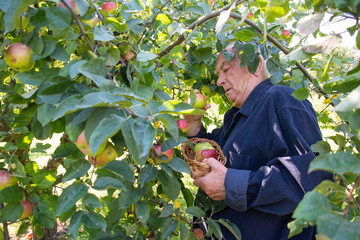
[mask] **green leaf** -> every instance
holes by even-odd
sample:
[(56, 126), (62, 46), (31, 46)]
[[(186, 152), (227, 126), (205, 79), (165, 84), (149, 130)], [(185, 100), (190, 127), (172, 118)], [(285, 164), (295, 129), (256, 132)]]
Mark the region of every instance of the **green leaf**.
[(219, 222), (227, 228), (233, 235), (236, 239), (241, 240), (241, 233), (237, 226), (238, 225), (236, 225), (228, 220), (229, 219), (219, 219), (218, 222)]
[(147, 62), (149, 61), (157, 58), (157, 55), (153, 53), (149, 52), (142, 51), (137, 54), (136, 60), (140, 62)]
[(107, 72), (106, 71), (107, 68), (103, 59), (97, 58), (96, 59), (92, 59), (81, 65), (78, 69), (80, 73), (94, 81), (95, 85), (96, 84), (99, 88), (103, 82), (111, 81), (110, 80), (105, 78)]
[(18, 186), (9, 186), (11, 187), (4, 188), (4, 189), (0, 191), (0, 202), (10, 203), (11, 202), (19, 202), (25, 200), (24, 189)]
[(343, 175), (346, 173), (352, 173), (359, 174), (360, 172), (360, 159), (358, 158), (354, 155), (350, 153), (344, 152), (335, 152), (337, 153), (322, 154), (316, 157), (311, 163), (309, 168), (309, 172), (316, 170), (324, 170), (341, 175)]
[(189, 207), (194, 205), (194, 194), (187, 188), (181, 188), (181, 191), (186, 202), (188, 208)]
[(293, 92), (292, 95), (295, 98), (301, 101), (306, 100), (308, 97), (310, 93), (310, 91), (306, 88), (299, 88)]
[(359, 239), (360, 235), (360, 222), (358, 221), (354, 221), (352, 222), (345, 220), (344, 216), (335, 214), (333, 213), (325, 213), (317, 218), (317, 231), (324, 234), (334, 240), (355, 239), (353, 240)]
[(122, 209), (125, 209), (134, 203), (141, 199), (142, 196), (147, 193), (143, 190), (145, 189), (136, 189), (132, 184), (128, 183), (125, 184), (126, 190), (127, 191), (121, 191), (121, 192), (118, 199), (119, 199), (120, 206), (118, 206)]
[(237, 40), (244, 42), (248, 42), (251, 41), (254, 35), (255, 34), (251, 31), (246, 29), (244, 30), (240, 30), (235, 33), (234, 36)]
[(79, 160), (75, 160), (67, 169), (62, 179), (63, 184), (64, 183), (70, 180), (74, 179), (79, 178), (85, 175), (89, 169), (90, 169), (91, 165), (88, 160), (82, 159), (77, 159)]
[(89, 144), (91, 152), (95, 153), (99, 150), (100, 146), (106, 142), (110, 138), (116, 134), (124, 125), (126, 120), (125, 118), (115, 114), (105, 115), (104, 117), (99, 123), (93, 131), (89, 139)]
[(218, 223), (211, 219), (207, 219), (207, 222), (206, 220), (208, 227), (209, 235), (215, 235), (218, 239), (222, 239), (223, 236), (222, 233), (221, 229)]
[(82, 211), (77, 211), (72, 215), (69, 226), (69, 232), (71, 236), (72, 236), (75, 240), (78, 234), (78, 231), (82, 223), (81, 221), (82, 217), (86, 214)]
[(55, 6), (46, 8), (45, 7), (46, 17), (50, 25), (55, 26), (53, 27), (64, 28), (69, 27), (70, 24), (72, 20), (72, 17), (69, 11), (66, 9), (60, 7), (56, 7)]
[(173, 213), (173, 205), (170, 203), (165, 203), (164, 207), (162, 208), (161, 213), (159, 217), (165, 218), (169, 216)]
[(307, 15), (302, 17), (297, 23), (296, 26), (298, 31), (302, 36), (306, 36), (316, 31), (319, 27), (325, 15), (324, 12), (322, 12), (320, 13)]
[(79, 109), (94, 107), (124, 107), (129, 107), (132, 105), (131, 101), (121, 96), (109, 93), (110, 92), (94, 92), (86, 95), (79, 101), (76, 107)]
[(156, 116), (156, 118), (162, 122), (164, 126), (171, 135), (176, 139), (179, 137), (179, 132), (177, 124), (177, 119), (174, 117), (168, 114), (161, 114)]
[(268, 3), (265, 9), (265, 14), (268, 21), (270, 23), (274, 22), (277, 19), (275, 18), (280, 18), (286, 15), (290, 10), (289, 1), (272, 1)]
[(86, 227), (93, 229), (100, 229), (103, 231), (107, 230), (106, 229), (106, 222), (104, 218), (99, 214), (91, 211), (87, 213), (86, 212), (83, 216), (82, 214), (81, 220)]
[(115, 38), (115, 37), (112, 32), (109, 28), (103, 25), (99, 25), (94, 28), (94, 40), (101, 41), (105, 42), (114, 40)]
[(161, 238), (159, 239), (163, 240), (167, 239), (167, 238), (171, 233), (175, 231), (178, 226), (178, 221), (175, 220), (171, 218), (168, 218), (164, 223), (162, 232), (161, 233)]
[(135, 209), (136, 217), (144, 224), (146, 224), (150, 216), (150, 209), (149, 205), (144, 202), (137, 202), (135, 205)]
[(67, 142), (69, 143), (62, 144), (58, 147), (55, 150), (53, 155), (51, 156), (55, 159), (64, 158), (71, 155), (76, 148), (76, 145), (72, 142)]
[(59, 197), (58, 201), (57, 210), (57, 216), (59, 216), (66, 212), (68, 210), (72, 208), (80, 198), (81, 198), (87, 193), (88, 189), (88, 187), (84, 184), (80, 182), (76, 182), (71, 185), (65, 188)]
[(329, 153), (331, 152), (331, 147), (329, 143), (325, 141), (319, 141), (317, 142), (311, 146), (312, 151), (313, 151), (320, 154)]
[(111, 172), (117, 176), (121, 177), (121, 178), (134, 183), (135, 179), (133, 172), (133, 169), (130, 168), (128, 163), (127, 162), (126, 158), (125, 160), (118, 161), (120, 160), (115, 160), (108, 163), (103, 167), (103, 169)]
[(338, 112), (343, 112), (352, 111), (360, 108), (360, 86), (357, 87), (357, 88), (353, 90), (350, 94), (337, 105), (335, 106), (334, 110)]
[(168, 164), (174, 171), (186, 173), (191, 174), (191, 173), (190, 169), (188, 165), (184, 160), (185, 159), (174, 157)]
[(145, 184), (146, 183), (152, 180), (156, 177), (158, 172), (157, 168), (152, 166), (153, 165), (147, 164), (141, 169), (139, 176), (139, 178), (141, 185), (142, 188)]
[(135, 161), (139, 164), (142, 165), (146, 163), (150, 149), (152, 145), (152, 142), (155, 137), (155, 130), (148, 120), (140, 118), (135, 119), (130, 119), (126, 121), (125, 125), (121, 130), (125, 140), (126, 145)]
[(192, 51), (192, 54), (195, 59), (195, 63), (199, 63), (207, 61), (209, 61), (211, 57), (212, 53), (212, 48), (208, 47), (204, 48), (197, 48), (196, 50)]
[(306, 193), (304, 197), (295, 210), (293, 214), (293, 218), (295, 218), (307, 221), (314, 224), (319, 216), (323, 214), (331, 211), (331, 204), (329, 200), (325, 196), (320, 193), (316, 191), (312, 191), (307, 193)]
[(205, 217), (205, 211), (200, 208), (196, 206), (190, 206), (192, 207), (188, 207), (186, 210), (186, 213), (190, 214), (198, 218)]
[(10, 32), (14, 30), (16, 25), (16, 21), (25, 10), (27, 8), (36, 1), (32, 0), (20, 0), (4, 1), (4, 0), (0, 2), (1, 8), (5, 14), (5, 16), (3, 16), (4, 20), (5, 33)]
[(125, 188), (123, 182), (118, 179), (112, 177), (106, 176), (102, 177), (98, 177), (95, 182), (93, 188), (97, 190), (106, 190), (110, 188), (112, 188), (120, 190), (124, 190)]
[(186, 224), (180, 223), (179, 232), (180, 230), (180, 240), (186, 240), (188, 239), (189, 231), (185, 225)]
[(17, 203), (9, 203), (4, 206), (1, 210), (0, 213), (2, 223), (4, 221), (8, 221), (12, 222), (20, 218), (23, 212), (23, 207), (19, 202)]
[(171, 200), (175, 200), (178, 196), (180, 192), (181, 188), (181, 186), (176, 177), (172, 174), (170, 176), (163, 171), (159, 171), (158, 175), (158, 179), (159, 179), (162, 185), (162, 187), (165, 193)]
[(35, 173), (35, 174), (32, 178), (33, 183), (37, 185), (37, 187), (41, 189), (45, 189), (51, 187), (55, 182), (57, 177), (56, 176), (56, 169), (50, 170), (46, 170), (42, 169)]
[(323, 37), (319, 37), (315, 39), (311, 42), (303, 46), (302, 49), (307, 53), (315, 54), (317, 53), (326, 52), (330, 51), (334, 49), (341, 44), (342, 40), (341, 36), (333, 35)]
[(120, 52), (119, 48), (115, 47), (110, 47), (107, 54), (105, 61), (106, 65), (109, 66), (115, 66), (120, 60)]

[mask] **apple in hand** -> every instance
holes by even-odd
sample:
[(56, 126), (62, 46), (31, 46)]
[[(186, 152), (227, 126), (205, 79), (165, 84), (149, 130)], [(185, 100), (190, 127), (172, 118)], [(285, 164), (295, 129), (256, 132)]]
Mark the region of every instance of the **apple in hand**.
[(215, 148), (208, 142), (202, 142), (200, 143), (199, 143), (195, 145), (195, 150), (194, 148), (195, 153), (199, 152), (200, 150), (213, 149)]
[(0, 191), (7, 187), (9, 187), (14, 185), (18, 182), (17, 181), (16, 177), (12, 176), (12, 174), (4, 170), (0, 170)]
[(117, 7), (116, 3), (111, 1), (107, 2), (106, 2), (102, 4), (102, 10), (111, 14), (113, 14), (115, 11)]
[(89, 25), (94, 28), (97, 24), (98, 23), (98, 19), (96, 14), (93, 18), (89, 19), (83, 19), (82, 22)]
[(177, 124), (179, 129), (183, 132), (185, 133), (187, 132), (189, 128), (189, 124), (187, 120), (183, 119), (179, 119), (178, 121), (177, 119)]
[[(66, 0), (66, 1), (71, 7), (75, 12), (77, 14), (79, 14), (79, 10), (78, 9), (75, 1), (73, 0)], [(68, 9), (62, 1), (58, 6), (61, 7), (66, 8), (64, 9)]]
[[(85, 134), (85, 130), (83, 130), (78, 137), (75, 143), (75, 144), (82, 153), (89, 156), (93, 156), (94, 154), (91, 152), (90, 147), (86, 139)], [(107, 146), (107, 142), (104, 142), (99, 148), (96, 154), (94, 155), (99, 155), (100, 153), (104, 151), (105, 147)]]
[(206, 106), (207, 102), (206, 97), (202, 94), (197, 94), (196, 92), (196, 98), (194, 103), (193, 106), (194, 107), (198, 109), (202, 109)]
[(101, 167), (105, 166), (108, 162), (115, 160), (117, 156), (117, 152), (115, 150), (113, 146), (110, 142), (108, 142), (105, 148), (100, 154), (95, 157), (89, 157), (89, 161), (92, 165), (97, 167)]
[(19, 202), (22, 204), (22, 205), (24, 209), (22, 214), (20, 218), (21, 219), (23, 219), (31, 216), (33, 213), (34, 204), (30, 201), (28, 199), (24, 201)]
[(210, 158), (211, 157), (216, 159), (217, 157), (217, 153), (215, 148), (208, 142), (203, 142), (195, 145), (195, 150), (194, 148), (195, 154), (195, 160), (201, 162), (206, 158)]
[(5, 53), (5, 61), (8, 66), (15, 70), (19, 71), (19, 72), (31, 70), (34, 66), (35, 62), (32, 61), (32, 53), (33, 55), (31, 48), (25, 44), (18, 42), (17, 43), (13, 43), (9, 45)]
[(288, 38), (291, 34), (289, 30), (283, 30), (281, 36), (285, 38)]
[(174, 152), (173, 148), (170, 149), (164, 152), (162, 152), (161, 147), (161, 145), (157, 145), (156, 147), (155, 145), (155, 151), (158, 157), (161, 157), (159, 156), (163, 155), (167, 156), (167, 160), (165, 161), (163, 161), (159, 160), (162, 162), (168, 162), (173, 158)]

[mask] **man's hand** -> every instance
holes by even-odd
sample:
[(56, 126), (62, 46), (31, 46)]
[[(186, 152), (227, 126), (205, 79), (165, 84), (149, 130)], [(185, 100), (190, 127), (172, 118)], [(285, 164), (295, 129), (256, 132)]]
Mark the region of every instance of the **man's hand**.
[(228, 169), (215, 159), (213, 158), (208, 158), (204, 160), (211, 168), (211, 172), (202, 177), (200, 177), (194, 180), (194, 185), (195, 185), (201, 188), (211, 199), (216, 200), (224, 200), (226, 195), (225, 184), (225, 177), (227, 170)]

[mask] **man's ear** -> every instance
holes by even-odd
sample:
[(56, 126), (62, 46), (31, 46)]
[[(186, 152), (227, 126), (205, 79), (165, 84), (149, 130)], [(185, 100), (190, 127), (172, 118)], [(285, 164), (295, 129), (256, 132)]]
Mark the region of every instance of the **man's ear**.
[(264, 58), (263, 59), (262, 55), (259, 55), (259, 63), (257, 68), (255, 72), (254, 73), (255, 76), (257, 77), (261, 75), (262, 71)]

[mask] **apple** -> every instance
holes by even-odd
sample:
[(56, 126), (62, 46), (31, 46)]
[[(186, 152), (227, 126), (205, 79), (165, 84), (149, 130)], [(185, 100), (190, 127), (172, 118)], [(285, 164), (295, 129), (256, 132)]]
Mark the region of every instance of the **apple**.
[(115, 160), (117, 156), (117, 152), (115, 150), (113, 145), (109, 142), (108, 142), (105, 148), (100, 154), (95, 157), (89, 157), (89, 161), (92, 165), (97, 167), (101, 167), (105, 166), (108, 162)]
[(201, 150), (214, 149), (214, 147), (208, 142), (202, 142), (200, 143), (199, 143), (195, 145), (195, 150), (194, 148), (195, 153), (199, 152)]
[(251, 12), (250, 11), (247, 15), (247, 17), (250, 21), (251, 20), (254, 18), (254, 14)]
[[(90, 147), (86, 139), (85, 134), (85, 130), (83, 130), (78, 137), (75, 143), (75, 144), (82, 153), (89, 156), (93, 156), (94, 154), (91, 152)], [(96, 156), (103, 152), (106, 146), (107, 146), (107, 142), (104, 142), (99, 148), (96, 154), (94, 155)]]
[(291, 34), (289, 30), (283, 30), (281, 36), (285, 38), (288, 38)]
[(201, 89), (202, 94), (203, 94), (207, 97), (211, 97), (215, 95), (215, 94), (214, 90), (213, 92), (210, 86), (208, 85), (203, 85)]
[(179, 129), (183, 132), (184, 132), (184, 133), (188, 131), (189, 127), (189, 124), (187, 120), (183, 119), (179, 119), (178, 121), (177, 119), (177, 124)]
[(217, 153), (215, 149), (201, 149), (203, 150), (199, 150), (195, 155), (195, 160), (201, 162), (205, 159), (211, 157), (216, 159), (217, 157)]
[[(75, 1), (73, 0), (66, 0), (66, 1), (71, 7), (75, 12), (77, 14), (79, 14), (79, 10), (78, 9)], [(68, 9), (62, 1), (58, 6), (61, 7), (66, 8), (64, 9)]]
[(215, 0), (207, 0), (207, 4), (210, 6), (213, 6), (215, 2)]
[(98, 23), (98, 19), (96, 14), (93, 18), (89, 19), (83, 19), (82, 22), (89, 25), (94, 28), (97, 24)]
[(24, 201), (19, 202), (22, 204), (22, 205), (24, 209), (22, 214), (20, 218), (21, 219), (23, 219), (31, 216), (33, 213), (34, 204), (30, 201), (28, 199)]
[(192, 230), (192, 231), (197, 239), (201, 239), (200, 240), (204, 238), (204, 233), (201, 228), (196, 228)]
[(35, 62), (32, 61), (32, 53), (33, 55), (31, 48), (25, 44), (18, 42), (17, 43), (13, 43), (9, 45), (5, 53), (5, 61), (9, 67), (20, 72), (24, 71), (28, 71), (33, 68)]
[(106, 2), (102, 4), (102, 10), (108, 12), (109, 14), (113, 14), (115, 11), (117, 7), (116, 3), (111, 1), (107, 2)]
[(9, 187), (14, 185), (18, 182), (17, 181), (16, 177), (12, 176), (12, 174), (4, 170), (0, 170), (0, 191), (7, 187)]
[(130, 50), (128, 50), (125, 57), (126, 60), (129, 61), (136, 57), (136, 53), (134, 51)]
[(198, 109), (202, 109), (206, 106), (207, 102), (206, 97), (202, 94), (196, 94), (195, 104), (194, 102), (193, 107), (197, 108)]
[(156, 147), (155, 145), (155, 151), (157, 155), (157, 156), (161, 157), (159, 156), (163, 155), (167, 156), (167, 160), (164, 162), (168, 162), (173, 158), (174, 152), (174, 150), (172, 148), (164, 152), (162, 152), (161, 147), (161, 145), (157, 145)]

